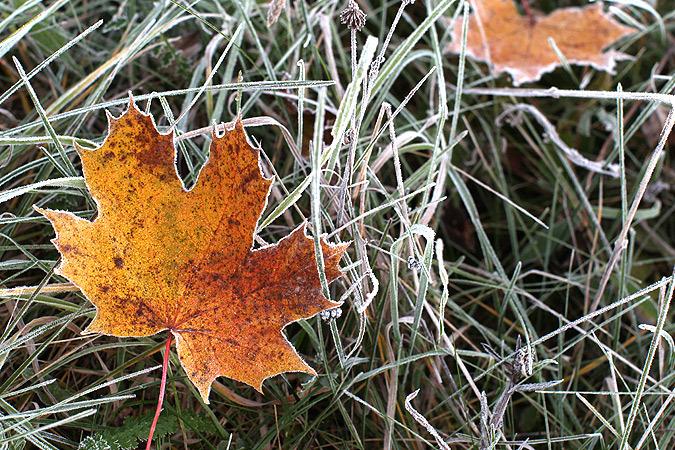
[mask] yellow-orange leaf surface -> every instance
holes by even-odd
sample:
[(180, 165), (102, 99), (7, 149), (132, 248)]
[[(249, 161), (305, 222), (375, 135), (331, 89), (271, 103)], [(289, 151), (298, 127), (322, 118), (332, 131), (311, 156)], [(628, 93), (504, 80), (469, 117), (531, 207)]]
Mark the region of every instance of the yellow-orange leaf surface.
[[(285, 372), (316, 373), (299, 356), (281, 332), (285, 325), (339, 305), (323, 297), (315, 258), (313, 240), (306, 236), (303, 225), (276, 244), (252, 250), (253, 236), (259, 216), (265, 207), (271, 182), (261, 174), (258, 152), (250, 146), (240, 123), (223, 137), (213, 136), (209, 157), (194, 188), (187, 192), (175, 171), (173, 135), (158, 132), (151, 117), (140, 112), (132, 101), (127, 112), (118, 118), (109, 118), (109, 134), (101, 147), (92, 151), (78, 148), (87, 185), (98, 206), (98, 217), (92, 222), (63, 211), (38, 210), (50, 220), (56, 232), (55, 242), (63, 260), (57, 271), (77, 285), (97, 309), (96, 317), (86, 331), (123, 337), (146, 336), (168, 329), (175, 336), (178, 354), (186, 373), (207, 402), (212, 382), (220, 375), (249, 384), (260, 391), (264, 379)], [(331, 245), (322, 240), (325, 273), (329, 281), (340, 276), (339, 261), (347, 245)]]
[[(590, 65), (597, 69), (613, 72), (617, 59), (626, 56), (616, 51), (603, 51), (608, 45), (635, 31), (620, 24), (603, 11), (602, 3), (597, 3), (581, 8), (562, 8), (546, 16), (529, 17), (520, 15), (513, 0), (475, 0), (471, 2), (473, 11), (470, 17), (466, 53), (476, 59), (487, 62), (495, 76), (503, 72), (510, 73), (514, 85), (537, 80), (545, 73), (553, 70), (562, 63), (549, 41), (551, 37), (562, 54), (571, 64)], [(460, 53), (463, 21), (461, 15), (452, 24), (452, 40), (447, 50), (453, 53)]]

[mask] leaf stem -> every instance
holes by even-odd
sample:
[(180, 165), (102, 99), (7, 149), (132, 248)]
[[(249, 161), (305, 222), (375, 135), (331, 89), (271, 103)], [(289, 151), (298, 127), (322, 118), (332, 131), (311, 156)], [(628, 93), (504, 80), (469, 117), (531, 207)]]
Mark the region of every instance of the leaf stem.
[(521, 0), (521, 4), (525, 13), (529, 20), (531, 26), (534, 25), (535, 21), (535, 17), (532, 10), (530, 5), (529, 0)]
[(172, 335), (170, 331), (166, 343), (165, 350), (163, 358), (162, 371), (159, 395), (155, 415), (151, 425), (146, 446), (146, 450), (150, 450), (153, 436), (160, 416), (165, 395), (168, 366), (170, 351), (172, 340)]

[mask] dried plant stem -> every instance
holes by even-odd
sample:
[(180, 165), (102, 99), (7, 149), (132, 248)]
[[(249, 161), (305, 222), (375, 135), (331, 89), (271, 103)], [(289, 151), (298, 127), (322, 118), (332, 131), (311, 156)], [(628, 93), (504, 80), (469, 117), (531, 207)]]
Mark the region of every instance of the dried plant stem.
[(663, 155), (670, 133), (675, 125), (675, 107), (670, 109), (660, 136), (659, 142), (647, 161), (647, 165), (630, 208), (627, 214), (620, 233), (615, 242), (615, 246), (603, 273), (597, 292), (590, 309), (591, 314), (597, 309), (602, 299), (610, 277), (623, 251), (626, 247), (628, 234), (641, 202), (647, 190), (648, 185), (656, 168), (657, 164)]
[(646, 92), (637, 92), (595, 91), (591, 90), (585, 91), (558, 89), (560, 88), (552, 87), (547, 89), (511, 88), (468, 88), (463, 90), (464, 94), (473, 95), (507, 96), (510, 97), (524, 97), (529, 98), (533, 97), (564, 98), (575, 98), (598, 99), (615, 100), (619, 99), (635, 101), (652, 101), (675, 106), (675, 95)]
[(169, 359), (172, 340), (172, 335), (170, 331), (166, 343), (165, 350), (163, 358), (162, 371), (159, 396), (155, 413), (150, 429), (146, 446), (146, 450), (150, 450), (151, 448), (152, 440), (162, 409), (165, 393)]
[[(356, 78), (357, 62), (357, 47), (356, 30), (351, 28), (350, 33), (350, 37), (351, 59), (351, 79), (352, 81)], [(351, 126), (354, 126), (353, 122)]]
[(505, 117), (512, 116), (517, 112), (526, 112), (533, 116), (536, 120), (545, 130), (545, 136), (549, 138), (565, 155), (572, 163), (593, 172), (613, 177), (618, 178), (620, 174), (619, 165), (610, 163), (603, 160), (591, 161), (586, 158), (576, 149), (569, 147), (558, 134), (556, 129), (540, 111), (531, 105), (521, 103), (506, 107), (504, 111), (497, 117), (496, 125), (501, 125)]
[[(355, 156), (358, 139), (357, 124), (356, 109), (350, 119), (350, 127), (348, 131), (350, 137), (348, 159), (346, 164), (340, 189), (341, 193), (340, 198), (340, 205), (339, 210), (340, 222), (344, 223), (348, 220), (347, 213), (345, 209), (345, 203), (349, 202), (347, 191), (348, 187), (351, 183)], [(357, 48), (356, 29), (352, 28), (350, 31), (351, 45), (351, 82), (355, 83), (356, 78), (358, 53)]]
[(406, 397), (404, 404), (406, 410), (412, 415), (414, 419), (428, 431), (434, 438), (441, 449), (446, 450), (450, 450), (449, 446), (423, 415), (416, 410), (412, 405), (411, 402), (419, 393), (420, 389), (418, 389)]
[(410, 0), (403, 0), (400, 5), (394, 18), (381, 48), (380, 54), (376, 60), (381, 65), (384, 61), (384, 54), (388, 47), (397, 25), (401, 18), (404, 10), (408, 5), (414, 2)]
[[(343, 223), (347, 220), (345, 208), (345, 204), (349, 202), (347, 188), (351, 184), (356, 147), (360, 129), (362, 124), (366, 109), (367, 108), (363, 107), (358, 117), (355, 111), (350, 120), (350, 126), (349, 135), (350, 143), (348, 160), (346, 164), (342, 182), (340, 187), (338, 213), (338, 222)], [(371, 63), (368, 76), (363, 82), (363, 88), (362, 101), (363, 105), (367, 105), (370, 99), (374, 83), (381, 67), (385, 60), (384, 54), (388, 48), (393, 34), (406, 6), (412, 3), (410, 0), (404, 0), (400, 5), (396, 15), (393, 21), (377, 56)], [(351, 53), (352, 75), (352, 83), (355, 83), (357, 65), (356, 38), (356, 30), (361, 28), (363, 24), (359, 26), (350, 26), (351, 34)]]

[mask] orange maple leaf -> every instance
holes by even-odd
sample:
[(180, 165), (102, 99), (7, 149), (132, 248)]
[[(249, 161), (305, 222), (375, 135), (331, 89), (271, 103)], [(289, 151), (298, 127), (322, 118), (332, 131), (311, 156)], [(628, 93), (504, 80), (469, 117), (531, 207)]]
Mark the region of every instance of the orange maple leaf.
[[(550, 37), (562, 54), (571, 64), (586, 65), (612, 73), (618, 59), (627, 57), (623, 54), (613, 50), (603, 52), (605, 48), (621, 38), (635, 31), (631, 28), (621, 25), (603, 11), (603, 6), (599, 3), (579, 8), (563, 8), (545, 16), (526, 17), (519, 14), (513, 0), (476, 0), (471, 2), (473, 10), (469, 20), (466, 53), (472, 57), (488, 63), (494, 76), (506, 72), (510, 74), (515, 85), (538, 80), (545, 73), (552, 71), (562, 63), (549, 41)], [(447, 49), (450, 53), (459, 53), (461, 48), (462, 16), (449, 23), (452, 28), (452, 40)]]
[[(36, 209), (50, 220), (56, 232), (54, 242), (63, 258), (57, 272), (72, 281), (97, 308), (97, 315), (85, 332), (125, 337), (149, 336), (168, 329), (175, 337), (179, 358), (188, 376), (207, 403), (212, 382), (220, 375), (246, 383), (260, 391), (265, 379), (284, 372), (316, 373), (297, 353), (282, 332), (285, 325), (340, 305), (323, 297), (316, 263), (313, 240), (306, 236), (304, 224), (278, 243), (252, 250), (253, 237), (258, 219), (265, 206), (272, 181), (264, 177), (259, 166), (259, 154), (248, 144), (241, 121), (221, 138), (213, 134), (209, 159), (201, 171), (194, 189), (186, 190), (176, 172), (173, 134), (159, 134), (151, 116), (141, 113), (131, 99), (128, 110), (119, 118), (109, 117), (109, 133), (102, 146), (94, 151), (77, 147), (87, 185), (98, 206), (98, 215), (92, 223), (68, 212)], [(340, 276), (339, 262), (348, 244), (332, 245), (321, 239), (326, 278), (330, 281)]]

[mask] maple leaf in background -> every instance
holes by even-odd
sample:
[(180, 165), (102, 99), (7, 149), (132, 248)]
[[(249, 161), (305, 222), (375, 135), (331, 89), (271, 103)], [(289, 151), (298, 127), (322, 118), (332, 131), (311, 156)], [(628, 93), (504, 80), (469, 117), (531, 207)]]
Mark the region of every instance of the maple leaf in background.
[[(506, 72), (510, 74), (515, 85), (539, 80), (541, 76), (561, 65), (560, 58), (549, 41), (550, 37), (564, 57), (572, 64), (587, 65), (612, 73), (617, 60), (628, 56), (614, 50), (602, 51), (619, 39), (636, 31), (631, 28), (621, 25), (603, 11), (603, 6), (599, 3), (579, 8), (562, 8), (548, 15), (527, 17), (520, 15), (513, 0), (476, 0), (471, 2), (473, 10), (469, 20), (466, 51), (472, 58), (489, 63), (493, 76)], [(452, 40), (446, 51), (460, 53), (463, 20), (460, 16), (450, 23), (452, 30)]]
[[(193, 189), (187, 191), (176, 173), (173, 134), (159, 134), (151, 116), (141, 113), (131, 99), (128, 110), (119, 118), (109, 118), (109, 133), (103, 145), (94, 151), (78, 148), (86, 183), (98, 207), (98, 215), (92, 223), (68, 212), (36, 209), (50, 220), (56, 232), (54, 242), (63, 258), (57, 272), (72, 281), (97, 308), (96, 317), (85, 331), (121, 337), (149, 336), (168, 329), (175, 337), (179, 358), (188, 376), (207, 403), (212, 382), (220, 375), (246, 383), (260, 391), (265, 379), (284, 372), (316, 373), (299, 356), (281, 331), (288, 324), (340, 305), (323, 296), (316, 263), (313, 239), (306, 237), (304, 224), (276, 244), (252, 250), (253, 237), (258, 219), (265, 206), (271, 182), (261, 174), (258, 152), (249, 145), (241, 121), (222, 137), (212, 136), (209, 159), (201, 171)], [(348, 244), (331, 245), (321, 239), (326, 278), (330, 281), (341, 275), (339, 262)]]

